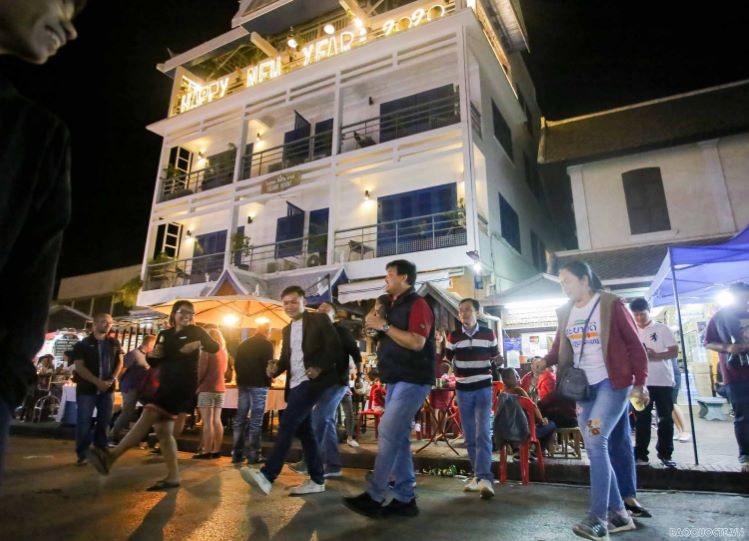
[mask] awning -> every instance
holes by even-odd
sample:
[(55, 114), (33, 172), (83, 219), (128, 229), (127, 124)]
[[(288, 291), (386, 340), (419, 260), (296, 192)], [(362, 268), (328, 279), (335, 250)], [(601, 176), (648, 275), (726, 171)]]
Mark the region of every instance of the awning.
[(553, 303), (564, 297), (557, 277), (546, 273), (540, 273), (502, 292), (486, 297), (481, 303), (486, 306), (490, 306), (505, 305), (511, 303), (548, 300)]
[[(423, 297), (431, 296), (433, 298), (448, 310), (452, 316), (458, 319), (458, 307), (461, 299), (452, 293), (438, 286), (431, 282), (428, 282), (421, 285), (417, 291), (418, 294)], [(477, 319), (485, 323), (491, 321), (500, 321), (500, 318), (481, 312), (477, 315)]]
[[(214, 296), (188, 299), (193, 305), (195, 309), (195, 321), (199, 323), (231, 326), (241, 328), (254, 328), (265, 318), (273, 328), (281, 328), (288, 324), (289, 320), (282, 308), (280, 301), (258, 297), (236, 296)], [(153, 306), (152, 309), (169, 316), (174, 303), (182, 299), (175, 299), (169, 302)]]
[[(361, 300), (374, 299), (383, 294), (385, 285), (384, 278), (379, 278), (372, 280), (365, 280), (339, 285), (338, 290), (338, 302), (344, 304)], [(442, 270), (438, 271), (426, 272), (417, 274), (415, 289), (419, 289), (424, 283), (431, 283), (445, 288), (449, 286), (450, 282), (450, 275), (448, 270)]]

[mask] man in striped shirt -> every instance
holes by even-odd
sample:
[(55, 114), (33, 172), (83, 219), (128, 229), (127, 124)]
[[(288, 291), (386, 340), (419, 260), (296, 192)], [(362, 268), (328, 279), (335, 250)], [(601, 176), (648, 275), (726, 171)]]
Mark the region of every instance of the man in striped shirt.
[(496, 337), (493, 331), (478, 324), (479, 302), (472, 298), (465, 298), (459, 303), (458, 314), (463, 327), (450, 333), (446, 346), (446, 358), (452, 362), (456, 379), (456, 390), (464, 436), (474, 476), (465, 486), (464, 490), (468, 492), (479, 492), (482, 499), (491, 498), (494, 494), (491, 469), (492, 453), (491, 433), (492, 401), (492, 365), (494, 361), (501, 358)]

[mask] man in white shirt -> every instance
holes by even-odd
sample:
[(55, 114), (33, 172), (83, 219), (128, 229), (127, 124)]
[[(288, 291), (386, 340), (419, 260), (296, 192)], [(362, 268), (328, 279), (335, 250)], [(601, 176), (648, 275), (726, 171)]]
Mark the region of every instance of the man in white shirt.
[(676, 464), (672, 459), (674, 425), (672, 415), (674, 406), (673, 397), (673, 389), (675, 382), (672, 361), (679, 354), (676, 340), (669, 327), (650, 318), (650, 306), (644, 298), (637, 298), (629, 304), (637, 325), (640, 338), (648, 354), (648, 374), (646, 383), (652, 401), (641, 411), (635, 411), (636, 421), (636, 441), (634, 451), (637, 465), (648, 465), (648, 452), (651, 436), (652, 408), (655, 402), (658, 418), (657, 441), (656, 449), (661, 463), (668, 468), (676, 468)]

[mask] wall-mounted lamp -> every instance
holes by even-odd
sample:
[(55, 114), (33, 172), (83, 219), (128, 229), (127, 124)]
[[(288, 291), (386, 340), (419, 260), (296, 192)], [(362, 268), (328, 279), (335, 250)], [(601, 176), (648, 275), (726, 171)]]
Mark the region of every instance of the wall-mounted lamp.
[(290, 27), (289, 38), (288, 36), (287, 43), (288, 47), (295, 49), (298, 47), (298, 43), (296, 39), (295, 38), (293, 27)]
[(372, 96), (368, 97), (368, 102), (370, 106), (374, 105), (374, 101), (372, 97), (370, 97)]
[(205, 158), (204, 152), (200, 151), (198, 153), (198, 159), (200, 160), (204, 160)]
[(262, 137), (259, 131), (258, 133), (257, 131), (256, 136), (256, 142), (260, 142), (262, 141)]
[(359, 29), (360, 29), (364, 28), (364, 24), (362, 20), (361, 19), (357, 17), (353, 21), (355, 27)]
[(326, 34), (331, 35), (335, 33), (335, 28), (333, 24), (329, 23), (328, 23), (324, 25), (323, 29)]
[(365, 201), (370, 201), (371, 199), (371, 195), (369, 190), (365, 190), (364, 195)]
[(193, 236), (191, 230), (187, 230), (186, 232), (186, 236), (191, 238)]
[(251, 215), (248, 215), (247, 220), (247, 224), (252, 224), (254, 219), (253, 218)]

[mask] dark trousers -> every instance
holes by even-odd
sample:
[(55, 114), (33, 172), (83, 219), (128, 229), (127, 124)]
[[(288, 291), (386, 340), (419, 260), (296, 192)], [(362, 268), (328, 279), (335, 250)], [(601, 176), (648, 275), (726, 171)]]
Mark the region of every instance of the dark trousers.
[(735, 435), (739, 449), (739, 456), (744, 458), (744, 460), (749, 460), (749, 381), (741, 381), (727, 384), (726, 384), (729, 400), (734, 412), (734, 427)]
[(653, 404), (655, 405), (658, 418), (657, 439), (656, 451), (660, 459), (671, 459), (673, 451), (673, 437), (674, 425), (672, 415), (674, 405), (673, 400), (673, 387), (659, 386), (647, 386), (650, 396), (650, 401), (643, 411), (639, 412), (635, 411), (636, 424), (635, 422), (636, 441), (634, 451), (636, 459), (648, 461), (648, 450), (651, 439), (651, 428)]
[[(91, 395), (78, 393), (76, 397), (77, 407), (76, 442), (76, 453), (79, 458), (85, 458), (86, 452), (92, 443), (100, 449), (107, 449), (107, 429), (112, 417), (113, 405), (113, 393), (107, 392)], [(96, 409), (96, 422), (93, 431), (91, 421)]]
[(295, 435), (301, 440), (305, 462), (311, 479), (318, 484), (324, 483), (324, 471), (316, 436), (313, 432), (310, 417), (313, 408), (318, 401), (324, 389), (314, 389), (309, 381), (306, 381), (290, 389), (287, 398), (287, 406), (281, 419), (275, 444), (261, 471), (268, 480), (273, 482), (279, 475)]

